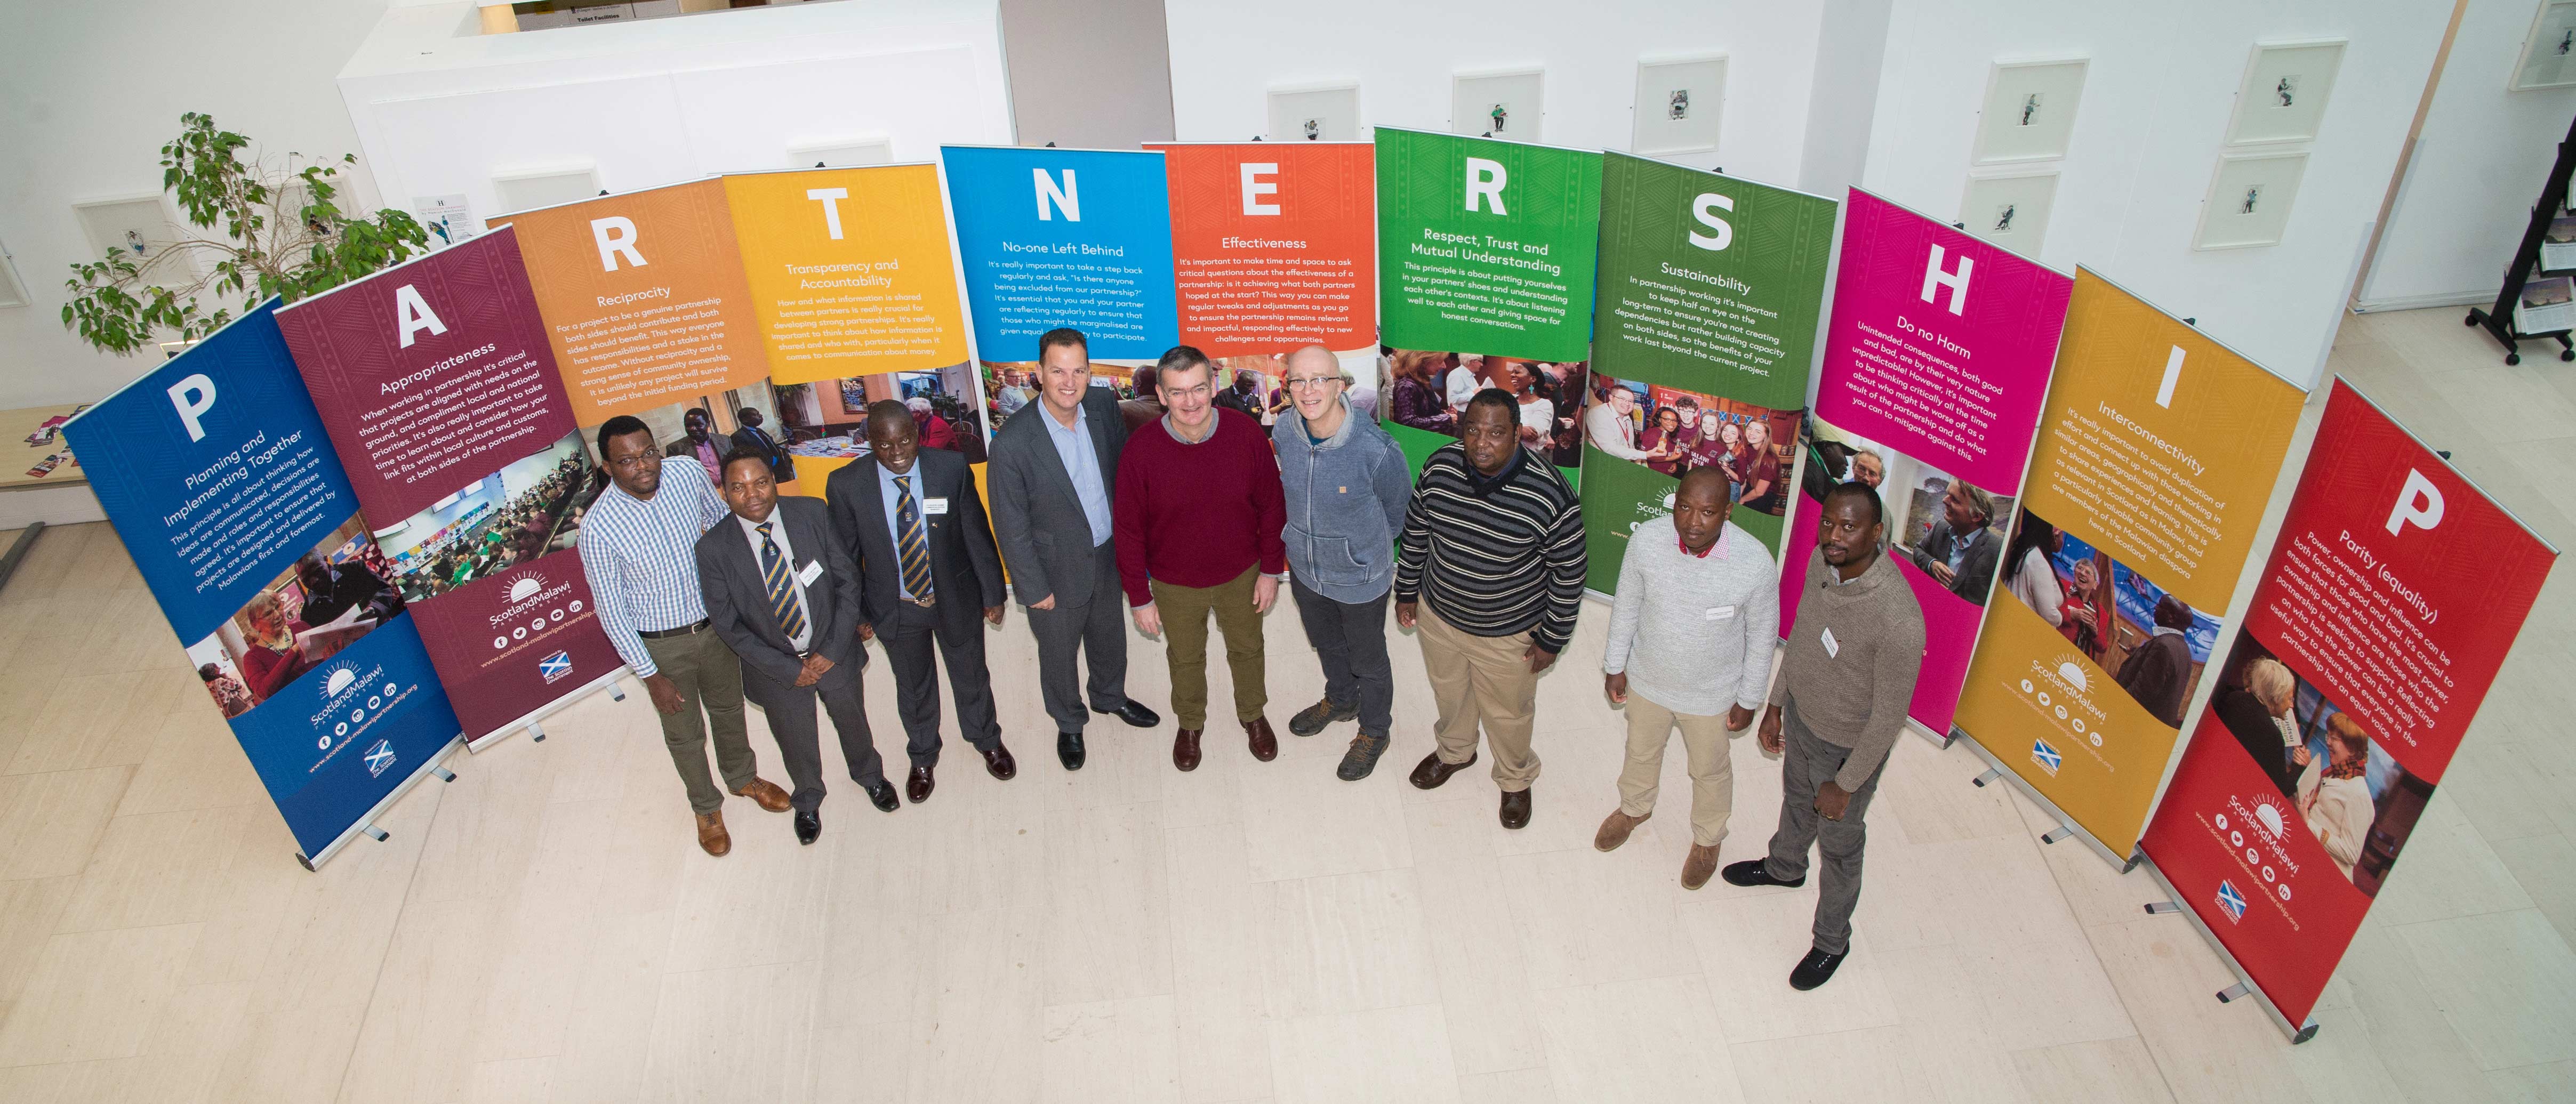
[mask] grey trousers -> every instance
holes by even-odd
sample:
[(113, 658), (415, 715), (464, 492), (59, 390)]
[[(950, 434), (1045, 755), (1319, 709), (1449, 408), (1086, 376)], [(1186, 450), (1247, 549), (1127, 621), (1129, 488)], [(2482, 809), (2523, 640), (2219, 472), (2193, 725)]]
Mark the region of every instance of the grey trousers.
[[(1046, 711), (1062, 732), (1081, 733), (1090, 717), (1084, 701), (1086, 689), (1090, 708), (1114, 711), (1128, 702), (1123, 688), (1127, 664), (1126, 610), (1113, 539), (1094, 548), (1093, 588), (1089, 601), (1068, 607), (1059, 596), (1057, 608), (1046, 610), (1024, 608), (1038, 646), (1040, 687)], [(1088, 651), (1089, 675), (1086, 687), (1076, 674), (1077, 654)]]
[(852, 660), (836, 665), (813, 686), (802, 688), (780, 682), (745, 664), (741, 670), (745, 695), (762, 707), (791, 781), (791, 805), (798, 811), (814, 811), (826, 795), (819, 744), (817, 702), (829, 714), (853, 780), (864, 786), (884, 784), (881, 754), (875, 748), (865, 712), (862, 687), (863, 652), (854, 652)]
[(1826, 820), (1814, 811), (1814, 798), (1822, 784), (1835, 778), (1851, 751), (1827, 742), (1804, 726), (1793, 705), (1784, 708), (1783, 801), (1777, 830), (1771, 839), (1765, 868), (1774, 878), (1797, 879), (1808, 873), (1808, 848), (1814, 845), (1820, 858), (1820, 895), (1813, 927), (1814, 949), (1830, 954), (1847, 953), (1851, 918), (1860, 894), (1866, 833), (1864, 818), (1884, 769), (1884, 762), (1853, 792), (1842, 820)]

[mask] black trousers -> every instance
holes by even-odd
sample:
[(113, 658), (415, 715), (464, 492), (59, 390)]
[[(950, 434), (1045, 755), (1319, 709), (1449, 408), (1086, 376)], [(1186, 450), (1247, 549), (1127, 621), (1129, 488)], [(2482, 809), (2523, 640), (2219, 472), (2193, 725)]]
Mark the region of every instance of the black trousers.
[[(1038, 646), (1041, 690), (1046, 710), (1062, 732), (1083, 732), (1088, 722), (1085, 691), (1091, 708), (1114, 710), (1125, 705), (1124, 680), (1127, 664), (1126, 608), (1112, 540), (1094, 548), (1093, 585), (1089, 601), (1068, 607), (1058, 594), (1056, 609), (1025, 611)], [(1088, 651), (1089, 675), (1086, 688), (1076, 671), (1077, 654)]]
[(825, 795), (816, 711), (818, 697), (834, 724), (853, 780), (867, 786), (885, 782), (881, 757), (875, 748), (864, 710), (860, 660), (855, 659), (835, 666), (813, 686), (802, 688), (778, 681), (746, 664), (742, 667), (744, 695), (763, 709), (791, 781), (793, 807), (801, 811), (815, 809)]
[(1326, 697), (1337, 705), (1357, 707), (1360, 734), (1386, 737), (1391, 728), (1392, 674), (1385, 631), (1389, 591), (1365, 603), (1342, 603), (1309, 589), (1291, 575), (1292, 592), (1305, 633), (1318, 654), (1326, 679)]
[(897, 687), (898, 711), (907, 734), (907, 754), (913, 767), (931, 767), (937, 763), (942, 745), (938, 667), (943, 658), (960, 717), (961, 735), (979, 751), (989, 751), (999, 743), (1001, 733), (991, 687), (979, 610), (944, 601), (929, 609), (907, 601), (898, 601), (895, 615), (876, 626), (877, 638), (890, 664)]

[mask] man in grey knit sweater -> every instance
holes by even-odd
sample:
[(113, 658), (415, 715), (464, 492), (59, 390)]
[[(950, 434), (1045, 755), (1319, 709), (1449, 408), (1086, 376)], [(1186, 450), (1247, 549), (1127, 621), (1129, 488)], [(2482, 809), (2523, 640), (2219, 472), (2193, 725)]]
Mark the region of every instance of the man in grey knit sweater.
[(1693, 842), (1680, 874), (1684, 889), (1697, 890), (1713, 875), (1733, 804), (1729, 735), (1750, 726), (1768, 688), (1777, 626), (1777, 568), (1765, 547), (1731, 523), (1726, 472), (1711, 466), (1685, 474), (1675, 493), (1673, 514), (1637, 525), (1623, 555), (1603, 663), (1606, 696), (1627, 709), (1626, 763), (1619, 780), (1620, 803), (1596, 833), (1596, 849), (1614, 850), (1653, 812), (1664, 755), (1674, 727), (1681, 729), (1693, 785), (1690, 818)]
[(1881, 554), (1885, 530), (1882, 504), (1874, 490), (1858, 482), (1832, 486), (1821, 503), (1818, 545), (1759, 734), (1764, 750), (1784, 754), (1782, 808), (1767, 858), (1734, 863), (1723, 869), (1724, 880), (1738, 886), (1803, 886), (1811, 843), (1821, 856), (1822, 879), (1811, 950), (1791, 972), (1791, 987), (1808, 991), (1829, 981), (1848, 951), (1851, 916), (1859, 896), (1865, 833), (1863, 820), (1888, 755), (1904, 726), (1926, 639), (1920, 609), (1903, 574)]

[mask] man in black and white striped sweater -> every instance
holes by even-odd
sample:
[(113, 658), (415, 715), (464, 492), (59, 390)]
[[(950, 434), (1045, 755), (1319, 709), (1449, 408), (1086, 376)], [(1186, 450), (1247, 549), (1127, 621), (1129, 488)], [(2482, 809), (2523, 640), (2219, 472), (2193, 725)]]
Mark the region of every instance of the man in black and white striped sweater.
[(1433, 789), (1476, 760), (1479, 727), (1496, 756), (1491, 775), (1501, 790), (1500, 820), (1508, 830), (1524, 827), (1532, 814), (1529, 790), (1541, 766), (1531, 747), (1536, 685), (1572, 635), (1583, 590), (1586, 564), (1580, 508), (1574, 491), (1547, 459), (1520, 448), (1517, 402), (1505, 391), (1490, 388), (1472, 396), (1460, 421), (1463, 439), (1426, 459), (1409, 504), (1398, 550), (1394, 587), (1399, 625), (1417, 630), (1438, 710), (1436, 748), (1409, 777), (1416, 788)]

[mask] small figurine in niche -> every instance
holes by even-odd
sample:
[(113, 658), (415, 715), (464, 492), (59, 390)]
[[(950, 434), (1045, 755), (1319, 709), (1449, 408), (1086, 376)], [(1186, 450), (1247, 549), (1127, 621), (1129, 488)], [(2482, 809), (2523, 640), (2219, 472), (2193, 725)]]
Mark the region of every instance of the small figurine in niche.
[(2027, 127), (2033, 124), (2042, 104), (2042, 93), (2033, 92), (2026, 94), (2020, 113), (2019, 125)]
[(2569, 28), (2562, 36), (2561, 41), (2555, 46), (2555, 53), (2561, 56), (2568, 55), (2572, 49), (2576, 49), (2576, 28)]
[(125, 239), (127, 247), (134, 253), (139, 256), (147, 253), (147, 246), (144, 240), (137, 231), (130, 229), (125, 232)]
[(1499, 134), (1505, 131), (1507, 118), (1509, 111), (1506, 105), (1501, 103), (1495, 103), (1489, 112), (1492, 124), (1491, 133)]
[(2239, 215), (2250, 215), (2256, 212), (2261, 190), (2260, 184), (2247, 187), (2239, 209)]
[(2279, 78), (2273, 91), (2277, 101), (2276, 106), (2285, 108), (2293, 106), (2299, 78), (2297, 74), (2286, 74)]
[(1990, 229), (1994, 233), (2011, 233), (2012, 224), (2017, 214), (2017, 203), (2008, 202), (2000, 207)]
[(1671, 92), (1668, 105), (1668, 118), (1672, 120), (1682, 120), (1686, 118), (1689, 110), (1689, 93), (1687, 89), (1678, 89)]
[(1321, 129), (1320, 120), (1313, 118), (1303, 120), (1302, 129), (1307, 140), (1314, 141), (1319, 139)]

